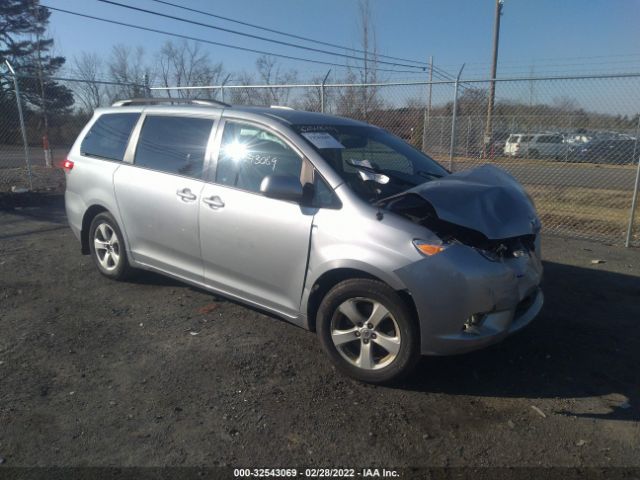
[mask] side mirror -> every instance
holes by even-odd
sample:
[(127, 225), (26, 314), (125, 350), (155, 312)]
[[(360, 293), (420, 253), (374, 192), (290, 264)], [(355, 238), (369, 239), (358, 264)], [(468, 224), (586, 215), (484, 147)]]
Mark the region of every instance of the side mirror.
[(299, 177), (291, 175), (267, 175), (262, 181), (260, 187), (260, 192), (268, 197), (284, 200), (297, 201), (301, 201), (303, 197), (303, 189)]

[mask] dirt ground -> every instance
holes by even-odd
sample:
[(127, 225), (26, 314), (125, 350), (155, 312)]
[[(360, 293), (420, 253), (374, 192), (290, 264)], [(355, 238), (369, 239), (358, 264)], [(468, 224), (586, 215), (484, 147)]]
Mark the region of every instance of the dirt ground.
[(375, 387), (356, 383), (337, 373), (325, 359), (315, 335), (270, 316), (154, 274), (144, 273), (126, 284), (101, 277), (68, 228), (59, 196), (50, 198), (50, 206), (0, 210), (0, 470), (12, 466), (281, 466), (375, 467), (464, 466), (640, 466), (640, 250), (549, 236), (543, 238), (546, 304), (539, 318), (525, 330), (495, 347), (458, 357), (424, 358), (413, 376), (397, 387)]

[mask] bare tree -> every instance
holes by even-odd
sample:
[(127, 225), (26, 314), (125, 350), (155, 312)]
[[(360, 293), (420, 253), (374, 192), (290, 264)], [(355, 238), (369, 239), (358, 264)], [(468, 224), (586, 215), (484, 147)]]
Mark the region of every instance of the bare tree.
[(149, 67), (145, 65), (145, 53), (142, 47), (131, 48), (122, 44), (114, 46), (108, 63), (108, 72), (111, 80), (122, 84), (110, 89), (109, 93), (112, 100), (116, 98), (137, 98), (146, 96), (145, 82), (149, 82), (151, 78), (151, 71)]
[[(361, 67), (350, 68), (347, 73), (346, 82), (368, 84), (381, 82), (378, 73), (378, 57), (377, 40), (370, 0), (359, 0), (358, 6), (359, 16), (358, 22), (361, 34), (361, 48), (364, 53)], [(357, 88), (351, 87), (343, 88), (340, 93), (340, 113), (344, 115), (363, 119), (367, 122), (371, 120), (370, 116), (373, 111), (382, 107), (382, 102), (379, 97), (378, 87), (372, 86), (366, 86)]]
[[(203, 86), (220, 84), (224, 71), (222, 63), (212, 64), (207, 52), (202, 51), (199, 44), (183, 42), (177, 45), (168, 40), (158, 54), (158, 64), (160, 80), (164, 87)], [(190, 98), (196, 96), (203, 96), (211, 98), (216, 94), (209, 89), (201, 90), (176, 90), (178, 97)], [(172, 91), (168, 89), (168, 96), (171, 97)]]
[[(283, 71), (277, 59), (266, 55), (258, 57), (256, 62), (257, 74), (260, 81), (266, 85), (290, 84), (297, 82), (297, 72), (294, 70)], [(261, 89), (259, 99), (261, 104), (268, 105), (274, 104), (279, 105), (286, 105), (289, 101), (291, 92), (291, 88), (282, 88), (275, 87), (271, 88)]]
[[(254, 88), (230, 88), (229, 99), (232, 104), (245, 105), (252, 105), (261, 103), (259, 90)], [(238, 85), (251, 85), (255, 83), (253, 75), (246, 72), (242, 72), (235, 75), (235, 83)]]
[(77, 78), (81, 79), (83, 82), (76, 82), (73, 87), (74, 92), (81, 105), (81, 109), (88, 113), (101, 106), (105, 103), (106, 92), (103, 85), (95, 82), (103, 79), (102, 66), (102, 61), (96, 53), (83, 52), (78, 56), (74, 57), (73, 63)]
[[(307, 87), (304, 91), (293, 103), (294, 107), (303, 110), (318, 112), (322, 111), (322, 106), (323, 96), (321, 91), (321, 87)], [(324, 102), (325, 112), (333, 111), (333, 108), (335, 101), (334, 89), (330, 88), (325, 88), (324, 95)], [(321, 85), (324, 79), (324, 75), (320, 75), (312, 78), (310, 83)]]
[(579, 109), (579, 105), (576, 99), (570, 97), (565, 95), (566, 96), (561, 96), (553, 99), (553, 106), (561, 113), (571, 113), (575, 112)]

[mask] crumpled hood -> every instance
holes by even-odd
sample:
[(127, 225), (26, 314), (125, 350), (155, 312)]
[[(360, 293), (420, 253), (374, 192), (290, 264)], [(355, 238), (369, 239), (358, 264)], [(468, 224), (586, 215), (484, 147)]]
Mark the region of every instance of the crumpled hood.
[(511, 175), (502, 169), (491, 165), (487, 165), (453, 174), (422, 184), (396, 196), (397, 197), (412, 193), (417, 194), (432, 205), (438, 217), (442, 220), (481, 232), (489, 239), (503, 239), (536, 233), (539, 229), (540, 223), (533, 205), (523, 188)]

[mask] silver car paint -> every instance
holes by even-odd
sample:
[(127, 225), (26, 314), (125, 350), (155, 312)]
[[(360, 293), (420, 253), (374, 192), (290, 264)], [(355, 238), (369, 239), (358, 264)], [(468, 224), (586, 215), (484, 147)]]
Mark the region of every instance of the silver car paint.
[[(313, 148), (289, 126), (287, 116), (299, 114), (266, 109), (234, 108), (226, 110), (204, 107), (117, 107), (114, 112), (136, 111), (150, 114), (223, 116), (253, 122), (275, 131), (312, 163), (334, 190), (342, 205), (340, 209), (310, 209), (291, 203), (214, 184), (216, 150), (222, 130), (217, 130), (216, 141), (207, 155), (208, 178), (201, 181), (154, 172), (131, 165), (142, 118), (131, 137), (124, 164), (82, 157), (79, 151), (81, 141), (92, 122), (87, 125), (68, 155), (76, 164), (67, 178), (66, 207), (71, 227), (79, 238), (84, 213), (92, 204), (100, 205), (112, 213), (123, 231), (133, 266), (155, 270), (276, 313), (301, 326), (309, 328), (314, 321), (307, 318), (308, 301), (314, 283), (324, 274), (338, 268), (356, 269), (377, 277), (395, 289), (408, 292), (415, 306), (421, 330), (421, 352), (427, 354), (459, 353), (494, 343), (532, 320), (541, 308), (542, 296), (538, 289), (542, 271), (538, 238), (536, 252), (530, 256), (497, 262), (489, 261), (471, 247), (455, 245), (432, 257), (425, 257), (414, 248), (412, 241), (417, 238), (435, 243), (441, 242), (430, 230), (390, 212), (381, 212), (356, 196)], [(467, 333), (461, 330), (469, 314), (490, 312), (481, 332)], [(198, 198), (192, 205), (182, 205), (176, 195), (176, 188), (189, 187)], [(525, 312), (516, 316), (517, 305), (530, 294), (536, 299)], [(213, 208), (203, 200), (218, 197), (225, 205), (221, 208)], [(175, 222), (160, 217), (186, 214), (188, 218)], [(196, 256), (198, 240), (202, 258), (199, 266)], [(186, 237), (189, 251), (179, 246)], [(327, 121), (358, 122), (327, 117)], [(93, 121), (103, 112), (97, 111)]]
[[(199, 282), (203, 282), (203, 275), (199, 231), (199, 214), (201, 193), (205, 185), (203, 180), (151, 170), (133, 165), (134, 151), (145, 118), (150, 115), (193, 116), (193, 112), (178, 112), (174, 109), (158, 108), (151, 111), (145, 111), (134, 128), (123, 163), (114, 173), (113, 179), (115, 196), (118, 203), (126, 235), (130, 256), (137, 264), (156, 268), (164, 272), (176, 275), (181, 278)], [(207, 170), (213, 147), (213, 141), (220, 116), (216, 113), (195, 115), (199, 117), (211, 119), (213, 124), (205, 156), (204, 170)]]

